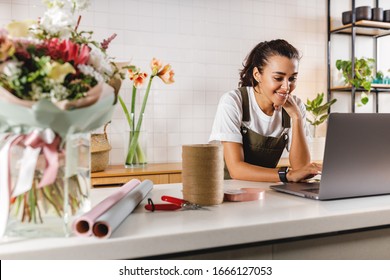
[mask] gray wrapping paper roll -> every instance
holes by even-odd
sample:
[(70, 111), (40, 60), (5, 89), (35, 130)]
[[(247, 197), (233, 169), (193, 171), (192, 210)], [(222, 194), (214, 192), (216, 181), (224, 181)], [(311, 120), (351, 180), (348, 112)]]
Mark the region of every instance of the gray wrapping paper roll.
[(136, 207), (147, 195), (151, 191), (153, 187), (153, 182), (149, 180), (145, 180), (140, 184), (133, 189), (124, 197), (113, 206), (107, 211), (98, 218), (96, 220), (93, 226), (92, 233), (93, 231), (94, 236), (101, 238), (109, 238), (114, 230), (119, 226), (122, 222)]
[(197, 144), (193, 145), (182, 145), (182, 171), (183, 193), (183, 198), (192, 203), (203, 205), (214, 205), (222, 203), (224, 194), (223, 186), (224, 174), (223, 149), (222, 145), (216, 144)]

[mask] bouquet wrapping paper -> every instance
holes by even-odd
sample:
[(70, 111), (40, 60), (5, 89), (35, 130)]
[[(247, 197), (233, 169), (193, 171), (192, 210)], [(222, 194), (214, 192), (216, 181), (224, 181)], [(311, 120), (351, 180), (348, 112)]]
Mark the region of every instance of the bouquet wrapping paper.
[(55, 236), (48, 232), (56, 232), (63, 236), (70, 236), (72, 220), (90, 209), (89, 197), (90, 179), (90, 132), (102, 126), (111, 119), (123, 75), (107, 52), (110, 43), (117, 35), (113, 34), (101, 42), (95, 41), (92, 37), (93, 31), (78, 30), (81, 19), (80, 12), (88, 8), (90, 1), (78, 0), (62, 0), (60, 1), (42, 1), (46, 8), (44, 14), (36, 20), (13, 21), (0, 28), (0, 132), (5, 134), (0, 140), (0, 235), (32, 237)]
[[(90, 90), (93, 99), (86, 103), (73, 104), (73, 110), (62, 110), (58, 105), (46, 100), (35, 102), (17, 99), (0, 86), (0, 132), (2, 133), (0, 151), (0, 209), (0, 236), (4, 235), (7, 227), (9, 211), (13, 199), (31, 190), (38, 170), (43, 174), (37, 185), (38, 189), (55, 184), (58, 179), (60, 169), (63, 170), (63, 180), (68, 180), (72, 177), (79, 176), (78, 163), (78, 150), (67, 146), (66, 142), (75, 135), (98, 128), (111, 119), (114, 108), (115, 97), (113, 88), (105, 84), (99, 84)], [(84, 203), (80, 201), (78, 209), (83, 207)]]

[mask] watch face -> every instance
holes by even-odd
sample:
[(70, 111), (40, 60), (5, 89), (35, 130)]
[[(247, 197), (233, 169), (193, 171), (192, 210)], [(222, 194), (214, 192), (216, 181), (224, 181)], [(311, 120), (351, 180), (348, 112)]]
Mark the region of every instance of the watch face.
[(287, 173), (288, 167), (281, 167), (278, 172), (281, 174), (283, 174)]

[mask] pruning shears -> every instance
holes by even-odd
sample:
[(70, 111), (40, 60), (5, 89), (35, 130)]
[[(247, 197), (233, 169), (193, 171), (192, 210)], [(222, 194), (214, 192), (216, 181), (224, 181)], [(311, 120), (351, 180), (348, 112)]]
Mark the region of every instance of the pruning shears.
[(158, 204), (153, 203), (152, 199), (148, 198), (148, 203), (149, 204), (145, 205), (145, 209), (153, 212), (154, 211), (158, 210), (165, 211), (172, 211), (180, 209), (185, 210), (192, 210), (205, 209), (200, 205), (191, 203), (183, 199), (178, 198), (170, 196), (163, 196), (162, 195), (161, 200), (170, 203)]

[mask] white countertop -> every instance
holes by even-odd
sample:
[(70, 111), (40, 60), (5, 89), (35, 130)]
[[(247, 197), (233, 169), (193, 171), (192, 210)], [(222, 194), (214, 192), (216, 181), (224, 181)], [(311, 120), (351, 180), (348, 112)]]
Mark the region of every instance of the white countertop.
[[(150, 212), (144, 210), (145, 200), (130, 214), (109, 239), (101, 239), (90, 237), (48, 238), (23, 240), (19, 239), (0, 240), (0, 259), (124, 259), (137, 258), (248, 243), (266, 241), (347, 230), (378, 226), (390, 224), (390, 195), (327, 201), (316, 201), (275, 192), (268, 188), (269, 183), (260, 183), (230, 180), (225, 182), (225, 188), (257, 187), (266, 190), (263, 200), (248, 202), (225, 202), (221, 205), (209, 207), (209, 210), (168, 211)], [(181, 184), (156, 185), (149, 195), (155, 203), (159, 203), (162, 195), (181, 197)], [(112, 193), (114, 188), (91, 190), (91, 197), (94, 205)]]

